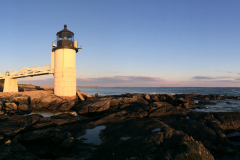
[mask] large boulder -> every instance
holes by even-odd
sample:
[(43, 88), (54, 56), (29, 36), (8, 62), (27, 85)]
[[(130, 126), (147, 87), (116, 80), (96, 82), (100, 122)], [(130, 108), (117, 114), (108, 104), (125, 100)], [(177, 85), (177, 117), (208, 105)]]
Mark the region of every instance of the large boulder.
[(108, 98), (94, 98), (96, 99), (91, 99), (87, 101), (82, 102), (75, 106), (75, 108), (78, 114), (84, 114), (88, 113), (101, 112), (109, 109), (110, 107), (110, 99)]
[(66, 101), (68, 102), (64, 103), (57, 108), (58, 110), (65, 111), (70, 110), (75, 104), (75, 102), (73, 101)]

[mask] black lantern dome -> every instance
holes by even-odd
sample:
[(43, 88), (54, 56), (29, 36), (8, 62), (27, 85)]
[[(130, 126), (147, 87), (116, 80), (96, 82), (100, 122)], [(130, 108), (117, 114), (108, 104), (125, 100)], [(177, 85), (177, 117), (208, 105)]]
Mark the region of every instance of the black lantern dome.
[(74, 48), (74, 33), (67, 29), (67, 25), (65, 23), (64, 28), (64, 29), (58, 32), (57, 32), (56, 36), (57, 34), (57, 44), (53, 49), (53, 51), (57, 49), (64, 48), (76, 49), (77, 51), (77, 48)]

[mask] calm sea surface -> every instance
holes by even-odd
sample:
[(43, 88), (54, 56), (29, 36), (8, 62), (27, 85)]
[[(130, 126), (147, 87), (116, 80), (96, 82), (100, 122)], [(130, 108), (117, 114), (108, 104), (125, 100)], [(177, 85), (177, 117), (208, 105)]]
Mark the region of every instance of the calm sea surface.
[[(143, 94), (141, 93), (154, 94), (187, 94), (194, 93), (206, 95), (210, 94), (231, 95), (236, 96), (240, 96), (240, 88), (235, 88), (225, 87), (219, 88), (221, 87), (208, 87), (210, 88), (204, 87), (166, 87), (162, 88), (158, 87), (144, 87), (124, 88), (104, 87), (80, 87), (76, 88), (91, 95), (93, 95), (96, 93), (103, 96), (106, 95), (118, 95), (128, 93), (138, 93)], [(230, 99), (226, 99), (222, 100), (211, 100), (211, 101), (216, 103), (216, 105), (208, 105), (204, 106), (207, 108), (199, 109), (194, 109), (195, 111), (204, 112), (229, 112), (240, 111), (240, 100)]]
[(233, 88), (229, 87), (163, 87), (165, 88), (157, 87), (142, 87), (124, 88), (104, 87), (78, 87), (76, 88), (91, 95), (97, 93), (102, 96), (107, 95), (116, 95), (128, 93), (138, 93), (142, 94), (143, 93), (152, 94), (156, 93), (157, 94), (187, 94), (194, 93), (207, 95), (208, 94), (214, 94), (227, 95), (240, 96), (240, 88), (234, 87)]

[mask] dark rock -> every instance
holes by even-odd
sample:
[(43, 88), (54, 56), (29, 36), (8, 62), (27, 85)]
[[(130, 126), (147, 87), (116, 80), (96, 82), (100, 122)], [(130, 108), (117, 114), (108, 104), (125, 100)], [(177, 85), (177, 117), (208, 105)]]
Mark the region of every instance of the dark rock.
[(2, 110), (3, 106), (3, 104), (1, 100), (0, 102), (0, 110)]
[(71, 123), (84, 121), (84, 119), (86, 119), (81, 116), (75, 116), (69, 113), (63, 113), (65, 114), (56, 115), (58, 116), (46, 117), (42, 118), (36, 123), (31, 127), (31, 130), (36, 130), (43, 129), (51, 127), (60, 126), (60, 125), (69, 124)]
[(0, 135), (0, 144), (1, 146), (1, 142), (2, 144), (4, 140), (4, 137)]
[(71, 110), (71, 109), (75, 104), (75, 102), (73, 101), (69, 101), (65, 103), (64, 103), (57, 108), (59, 110), (64, 111)]
[(58, 147), (59, 148), (57, 148), (52, 152), (55, 157), (63, 155), (74, 145), (74, 138), (69, 136), (67, 136), (67, 138), (63, 141), (62, 142)]
[(3, 134), (5, 138), (6, 137), (13, 137), (19, 133), (20, 132), (25, 131), (23, 130), (28, 130), (32, 125), (38, 121), (39, 121), (40, 117), (39, 115), (34, 115), (24, 116), (18, 115), (14, 115), (10, 117), (8, 116), (0, 116), (0, 134)]
[(75, 106), (75, 110), (76, 109), (78, 114), (92, 113), (97, 112), (101, 112), (109, 109), (110, 107), (110, 99), (106, 98), (99, 98), (101, 99), (96, 98), (94, 99), (93, 99), (86, 101), (82, 102)]
[(121, 101), (115, 100), (117, 99), (112, 99), (110, 102), (110, 106), (118, 106), (120, 102)]
[(53, 128), (49, 128), (45, 129), (39, 130), (23, 133), (20, 138), (19, 141), (24, 144), (30, 144), (28, 143), (32, 144), (43, 143), (47, 143), (51, 142), (54, 137), (61, 132), (59, 129)]
[(153, 95), (155, 96), (152, 96), (151, 100), (154, 102), (158, 102), (159, 100), (157, 95)]
[(196, 141), (191, 137), (181, 131), (177, 131), (171, 128), (162, 122), (157, 120), (151, 119), (141, 119), (130, 119), (124, 122), (120, 123), (115, 123), (110, 126), (110, 125), (100, 132), (100, 136), (102, 140), (101, 146), (88, 159), (92, 160), (95, 159), (116, 159), (114, 160), (130, 159), (188, 159), (189, 160), (193, 158), (197, 159), (214, 160), (214, 159), (210, 152), (203, 146), (201, 142)]
[(188, 108), (191, 109), (195, 108), (192, 104), (188, 103), (184, 103), (183, 106), (184, 104), (184, 108)]

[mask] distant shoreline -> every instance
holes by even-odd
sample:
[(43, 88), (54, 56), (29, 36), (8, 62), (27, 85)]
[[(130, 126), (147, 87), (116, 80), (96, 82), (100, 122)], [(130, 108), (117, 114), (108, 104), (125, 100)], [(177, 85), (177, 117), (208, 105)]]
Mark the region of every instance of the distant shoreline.
[(102, 87), (100, 86), (76, 86), (79, 87)]

